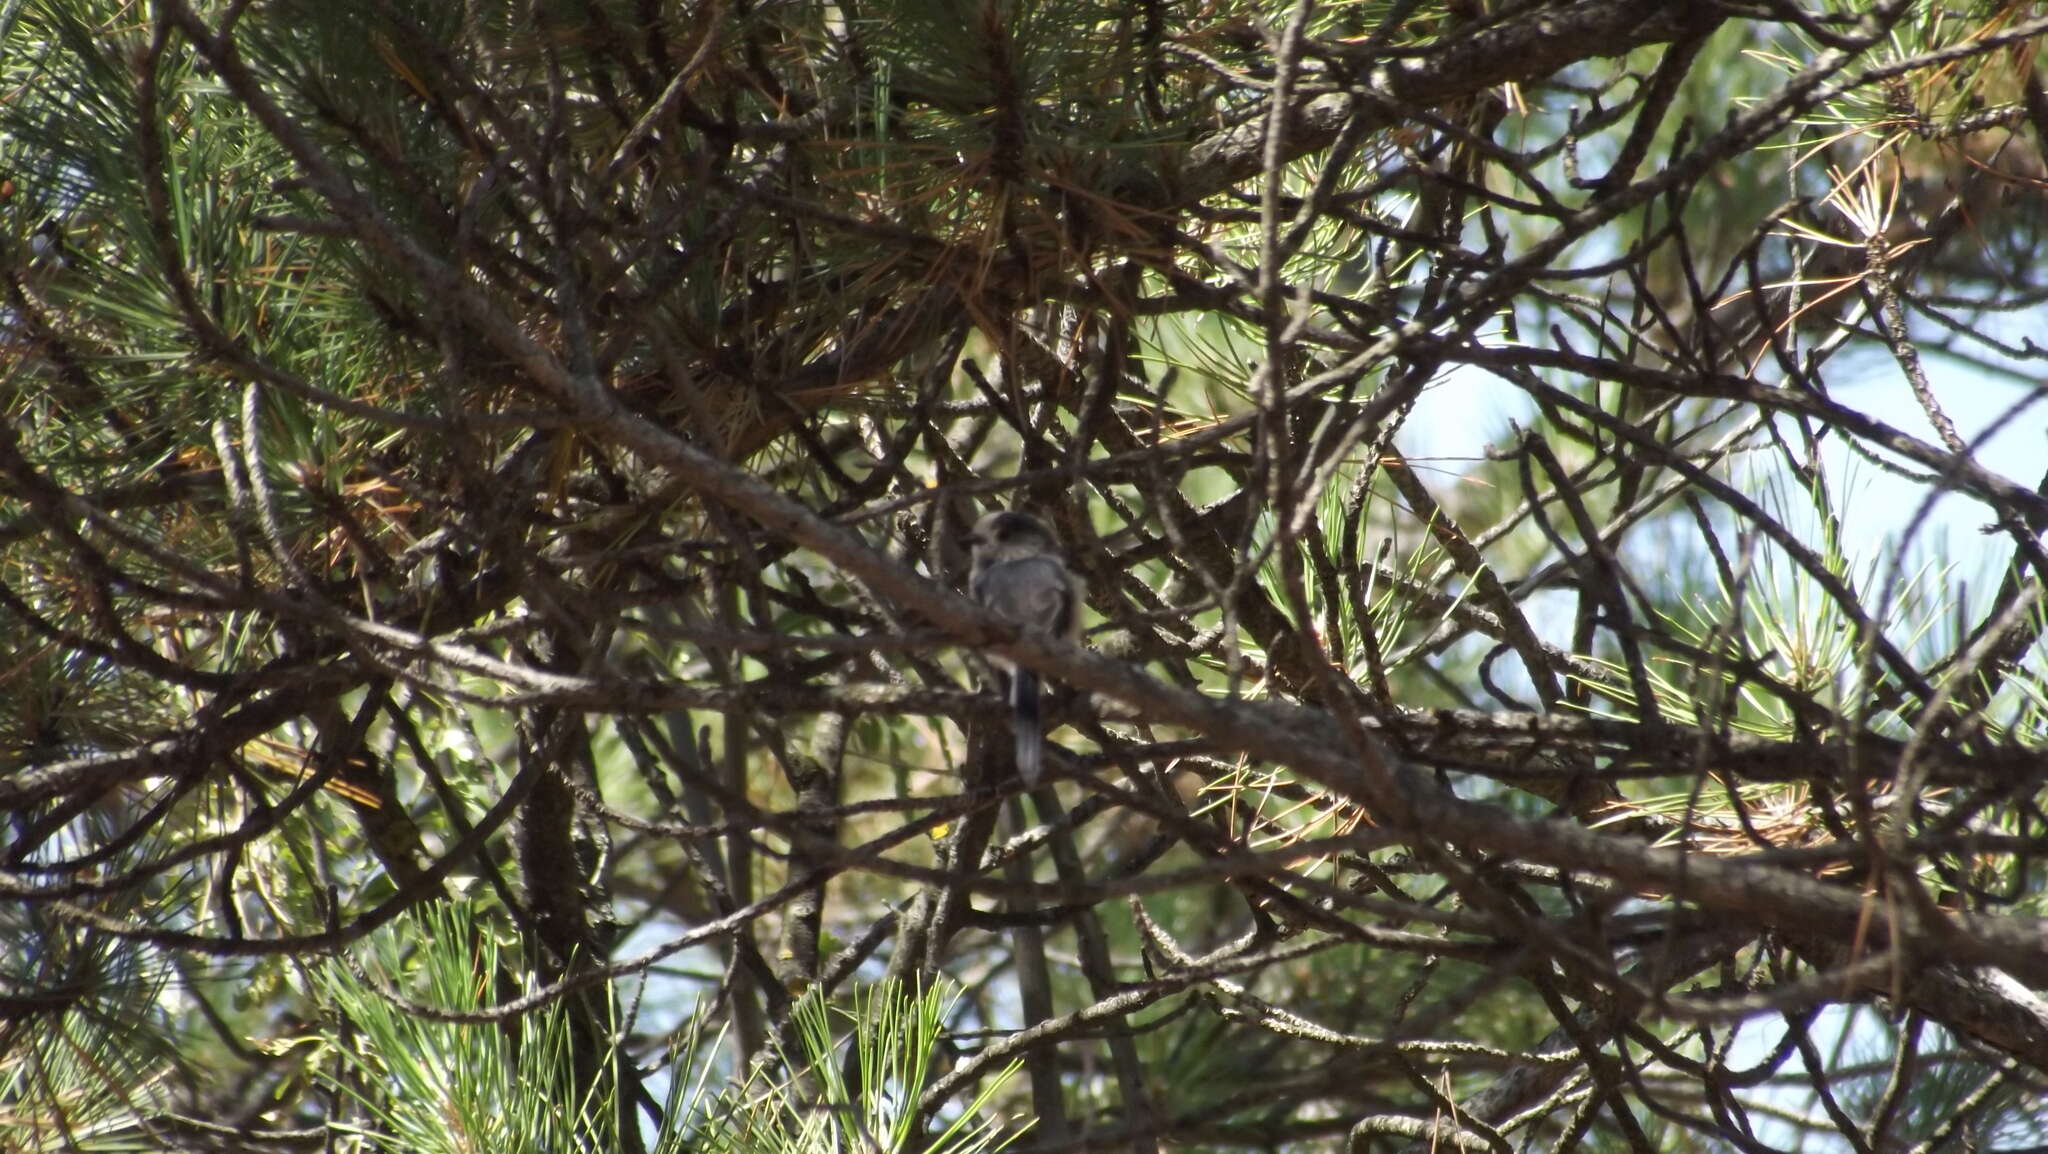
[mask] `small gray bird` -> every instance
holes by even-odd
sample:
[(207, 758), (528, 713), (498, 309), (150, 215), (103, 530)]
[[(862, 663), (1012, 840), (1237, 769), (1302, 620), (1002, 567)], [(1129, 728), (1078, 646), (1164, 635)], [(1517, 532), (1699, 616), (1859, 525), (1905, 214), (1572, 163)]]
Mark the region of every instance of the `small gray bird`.
[[(970, 596), (1000, 617), (1027, 632), (1072, 641), (1077, 636), (1082, 588), (1079, 579), (1067, 569), (1060, 556), (1058, 544), (1049, 529), (1035, 517), (1021, 512), (995, 512), (982, 516), (966, 539), (971, 549)], [(1035, 785), (1042, 771), (1042, 740), (1038, 676), (996, 656), (996, 665), (1009, 672), (1017, 771), (1027, 787)]]

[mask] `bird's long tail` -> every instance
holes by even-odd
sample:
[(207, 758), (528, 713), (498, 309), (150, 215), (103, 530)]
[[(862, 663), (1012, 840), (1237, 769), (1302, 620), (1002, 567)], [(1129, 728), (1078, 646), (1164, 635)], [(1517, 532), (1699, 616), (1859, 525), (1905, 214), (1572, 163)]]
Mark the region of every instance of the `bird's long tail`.
[(1042, 735), (1040, 715), (1040, 689), (1037, 675), (1018, 668), (1011, 677), (1011, 697), (1015, 743), (1015, 759), (1018, 775), (1028, 789), (1036, 786), (1042, 771)]

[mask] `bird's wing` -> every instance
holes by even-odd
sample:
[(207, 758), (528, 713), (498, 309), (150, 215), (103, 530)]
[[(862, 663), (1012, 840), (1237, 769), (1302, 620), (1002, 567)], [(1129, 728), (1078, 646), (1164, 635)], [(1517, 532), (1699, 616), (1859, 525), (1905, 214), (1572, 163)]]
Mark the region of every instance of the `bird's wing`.
[(1041, 555), (1001, 563), (987, 568), (972, 582), (971, 595), (1002, 618), (1032, 632), (1062, 637), (1069, 632), (1075, 611), (1070, 578), (1064, 566), (1054, 557)]

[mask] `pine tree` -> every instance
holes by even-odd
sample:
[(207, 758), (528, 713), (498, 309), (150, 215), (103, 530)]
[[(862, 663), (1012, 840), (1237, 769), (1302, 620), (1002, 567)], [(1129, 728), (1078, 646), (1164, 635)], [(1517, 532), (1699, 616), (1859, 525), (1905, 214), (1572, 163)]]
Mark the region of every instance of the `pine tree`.
[[(2040, 6), (1618, 0), (542, 2), (0, 0), (0, 1149), (682, 1150), (1031, 1150), (2003, 1149), (2047, 1142), (2044, 899), (2048, 476), (2039, 480), (2048, 126)], [(1087, 586), (1080, 644), (1020, 632), (964, 597), (967, 528), (996, 507), (1036, 512)], [(1003, 678), (1020, 666), (1045, 683), (1046, 782), (1020, 786)]]

